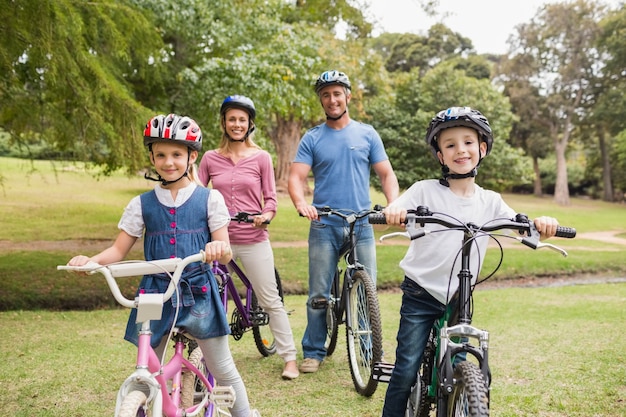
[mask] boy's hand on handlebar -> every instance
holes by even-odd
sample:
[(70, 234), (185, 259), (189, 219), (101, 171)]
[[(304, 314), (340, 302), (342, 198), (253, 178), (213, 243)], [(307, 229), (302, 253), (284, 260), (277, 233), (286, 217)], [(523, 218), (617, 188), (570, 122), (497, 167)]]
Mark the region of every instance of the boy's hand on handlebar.
[(543, 240), (555, 236), (557, 231), (558, 221), (554, 218), (546, 216), (541, 216), (533, 220), (535, 227), (540, 234), (540, 239)]
[(206, 257), (205, 262), (217, 261), (222, 264), (227, 264), (232, 258), (232, 250), (228, 242), (216, 240), (217, 241), (212, 241), (206, 244), (205, 249), (205, 255)]
[(399, 207), (388, 206), (382, 211), (385, 216), (386, 223), (389, 225), (399, 226), (403, 226), (406, 219), (407, 211), (406, 209)]

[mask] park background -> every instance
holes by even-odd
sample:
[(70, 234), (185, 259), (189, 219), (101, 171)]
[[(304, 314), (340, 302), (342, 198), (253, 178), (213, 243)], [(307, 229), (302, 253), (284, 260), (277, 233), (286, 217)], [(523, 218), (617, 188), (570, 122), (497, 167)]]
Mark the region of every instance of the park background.
[[(552, 252), (506, 247), (505, 261), (490, 289), (477, 292), (476, 320), (493, 334), (494, 399), (492, 410), (494, 416), (623, 416), (626, 412), (624, 344), (624, 245), (626, 219), (622, 202), (626, 185), (626, 121), (623, 117), (626, 58), (626, 8), (595, 1), (555, 2), (539, 9), (531, 20), (512, 29), (507, 54), (477, 54), (470, 39), (438, 22), (425, 33), (381, 33), (375, 36), (363, 8), (368, 2), (319, 0), (315, 1), (136, 0), (77, 2), (66, 0), (15, 1), (0, 10), (0, 269), (0, 328), (6, 336), (0, 343), (0, 382), (4, 388), (0, 410), (5, 415), (84, 416), (111, 414), (117, 387), (129, 371), (133, 348), (120, 339), (127, 312), (116, 307), (104, 283), (57, 272), (54, 268), (77, 253), (93, 253), (112, 242), (123, 207), (133, 196), (154, 186), (142, 178), (149, 161), (140, 138), (144, 123), (152, 114), (175, 112), (196, 118), (204, 131), (204, 150), (215, 147), (219, 138), (217, 113), (224, 96), (237, 93), (253, 97), (259, 114), (256, 140), (274, 156), (278, 186), (284, 191), (287, 170), (303, 131), (323, 121), (320, 107), (311, 87), (320, 72), (332, 68), (346, 71), (354, 84), (351, 117), (371, 124), (380, 132), (403, 189), (418, 179), (437, 176), (440, 170), (422, 140), (427, 124), (436, 111), (454, 105), (472, 105), (489, 117), (496, 139), (495, 151), (482, 163), (478, 183), (502, 192), (513, 207), (532, 216), (547, 213), (579, 231), (577, 239), (555, 242), (569, 251), (568, 259)], [(371, 399), (360, 398), (352, 389), (344, 352), (340, 348), (318, 375), (288, 383), (279, 380), (278, 358), (260, 359), (250, 340), (230, 343), (255, 403), (265, 415), (379, 416), (384, 384)], [(297, 342), (303, 330), (307, 272), (305, 244), (307, 227), (283, 194), (271, 235)], [(399, 302), (397, 287), (402, 277), (397, 265), (406, 247), (400, 243), (379, 245), (379, 282), (386, 352), (392, 361)], [(438, 14), (437, 2), (419, 2), (429, 13)], [(497, 254), (484, 265), (487, 272), (497, 264)], [(374, 182), (373, 203), (383, 202)], [(141, 247), (131, 257), (142, 258)], [(137, 281), (127, 280), (127, 292)]]

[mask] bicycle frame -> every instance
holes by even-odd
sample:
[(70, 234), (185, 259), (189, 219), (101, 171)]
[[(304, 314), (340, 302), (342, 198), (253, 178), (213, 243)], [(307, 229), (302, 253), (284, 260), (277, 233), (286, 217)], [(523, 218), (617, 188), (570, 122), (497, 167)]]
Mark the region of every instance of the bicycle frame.
[[(148, 320), (142, 324), (142, 328), (139, 335), (136, 369), (124, 382), (118, 392), (115, 415), (118, 416), (124, 398), (132, 391), (139, 390), (148, 393), (147, 404), (152, 404), (152, 416), (179, 416), (179, 406), (181, 399), (182, 375), (183, 371), (192, 372), (206, 386), (210, 388), (201, 402), (185, 410), (186, 416), (196, 415), (198, 411), (207, 406), (209, 399), (208, 393), (213, 390), (213, 384), (207, 379), (205, 375), (186, 359), (183, 355), (186, 344), (183, 340), (184, 336), (177, 334), (175, 337), (174, 354), (164, 366), (150, 344), (151, 333)], [(168, 383), (171, 379), (171, 392), (169, 392)], [(212, 414), (212, 403), (208, 407)]]
[[(115, 415), (134, 415), (145, 406), (149, 408), (151, 417), (173, 417), (197, 415), (207, 406), (207, 415), (212, 415), (214, 404), (231, 408), (235, 400), (234, 391), (231, 386), (214, 387), (212, 383), (201, 370), (184, 357), (183, 352), (189, 340), (174, 327), (171, 333), (175, 342), (173, 356), (163, 365), (150, 343), (151, 335), (150, 320), (161, 320), (163, 304), (170, 299), (176, 288), (185, 267), (192, 263), (206, 260), (203, 252), (182, 259), (178, 258), (153, 261), (134, 261), (102, 266), (91, 262), (81, 267), (63, 265), (57, 266), (58, 270), (68, 270), (90, 274), (101, 273), (105, 278), (115, 299), (123, 306), (137, 309), (137, 323), (142, 323), (138, 338), (138, 346), (135, 371), (123, 382), (118, 392)], [(153, 294), (141, 293), (133, 299), (127, 299), (121, 292), (115, 278), (172, 272), (170, 285), (164, 294)], [(192, 372), (207, 389), (200, 401), (185, 408), (181, 408), (181, 391), (184, 372)], [(125, 402), (131, 392), (146, 395), (140, 402), (131, 401), (127, 410)]]
[(318, 216), (337, 215), (348, 223), (349, 231), (348, 239), (341, 248), (338, 258), (346, 260), (346, 269), (343, 273), (343, 283), (341, 283), (341, 270), (338, 263), (331, 286), (329, 299), (322, 298), (311, 300), (311, 307), (315, 309), (326, 309), (326, 324), (327, 330), (326, 355), (331, 356), (336, 346), (339, 324), (346, 324), (346, 341), (350, 371), (354, 385), (358, 393), (365, 396), (371, 396), (375, 392), (378, 382), (371, 377), (374, 364), (382, 358), (382, 328), (375, 284), (371, 279), (364, 266), (359, 261), (356, 247), (358, 239), (355, 230), (358, 220), (367, 216), (373, 211), (369, 210), (356, 213), (349, 210), (325, 208), (318, 209)]
[[(227, 267), (216, 262), (213, 263), (213, 272), (215, 276), (221, 280), (221, 293), (222, 301), (225, 311), (228, 312), (228, 300), (229, 294), (239, 312), (244, 312), (241, 316), (245, 328), (251, 328), (254, 324), (251, 318), (252, 309), (251, 304), (253, 290), (250, 281), (235, 261), (230, 261)], [(236, 274), (245, 286), (245, 296), (246, 302), (244, 303), (235, 285), (231, 271)]]

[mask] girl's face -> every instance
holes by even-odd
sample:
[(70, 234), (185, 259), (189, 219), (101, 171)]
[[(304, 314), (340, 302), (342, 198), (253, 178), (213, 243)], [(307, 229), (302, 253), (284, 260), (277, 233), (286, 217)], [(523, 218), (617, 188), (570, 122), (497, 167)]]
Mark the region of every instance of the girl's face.
[(448, 167), (451, 173), (460, 174), (466, 174), (476, 167), (482, 155), (486, 153), (487, 144), (479, 140), (477, 131), (471, 128), (465, 127), (454, 127), (443, 130), (440, 134), (438, 140), (439, 151), (438, 155), (440, 162)]
[(152, 151), (150, 154), (151, 161), (159, 175), (166, 181), (173, 181), (179, 179), (186, 171), (189, 165), (195, 163), (198, 155), (197, 151), (191, 149), (184, 145), (176, 143), (166, 143), (160, 142), (152, 144)]
[(340, 85), (332, 85), (325, 87), (319, 92), (320, 102), (325, 112), (328, 116), (337, 117), (341, 115), (345, 112), (351, 97), (351, 95), (346, 93), (346, 88)]
[(242, 140), (247, 133), (250, 127), (249, 116), (247, 112), (241, 109), (233, 108), (226, 111), (224, 118), (224, 128), (229, 137), (235, 140)]

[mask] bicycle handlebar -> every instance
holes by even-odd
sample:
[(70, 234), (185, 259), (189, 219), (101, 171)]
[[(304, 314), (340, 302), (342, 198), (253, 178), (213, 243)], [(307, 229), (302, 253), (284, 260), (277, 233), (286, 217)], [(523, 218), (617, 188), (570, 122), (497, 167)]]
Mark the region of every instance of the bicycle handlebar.
[[(369, 209), (356, 212), (350, 209), (334, 209), (328, 206), (322, 207), (316, 207), (317, 213), (319, 217), (332, 215), (336, 215), (344, 219), (350, 224), (355, 222), (360, 219), (373, 215), (375, 213), (379, 213), (383, 206), (377, 205), (373, 209)], [(299, 212), (300, 217), (305, 217), (300, 213)]]
[[(512, 219), (497, 219), (479, 226), (472, 223), (464, 223), (457, 221), (456, 222), (437, 216), (438, 213), (431, 212), (428, 207), (420, 206), (415, 210), (408, 210), (405, 223), (407, 224), (406, 232), (399, 232), (387, 234), (380, 237), (381, 241), (387, 238), (395, 236), (405, 236), (412, 240), (422, 237), (431, 232), (423, 229), (424, 224), (438, 224), (446, 228), (460, 230), (468, 231), (473, 233), (482, 232), (488, 233), (506, 229), (517, 231), (526, 237), (506, 236), (518, 240), (523, 244), (534, 249), (538, 249), (542, 247), (548, 247), (558, 251), (567, 257), (566, 251), (551, 244), (539, 242), (540, 234), (535, 227), (533, 222), (524, 214), (519, 213)], [(576, 229), (569, 227), (557, 226), (556, 237), (569, 238), (574, 238), (576, 235)], [(387, 224), (385, 214), (378, 212), (369, 215), (369, 222), (372, 224)], [(415, 228), (419, 224), (421, 228)]]
[(187, 265), (196, 262), (205, 262), (206, 258), (204, 250), (198, 253), (184, 258), (185, 259), (177, 258), (148, 261), (129, 261), (105, 265), (101, 265), (93, 261), (81, 266), (58, 265), (56, 270), (65, 270), (75, 272), (81, 272), (91, 275), (96, 273), (100, 273), (104, 276), (111, 291), (114, 297), (119, 304), (128, 308), (136, 308), (138, 304), (138, 297), (132, 300), (125, 297), (122, 293), (115, 279), (117, 277), (125, 277), (154, 274), (165, 273), (170, 276), (171, 281), (165, 293), (163, 293), (163, 304), (172, 297), (183, 271)]
[[(259, 212), (255, 213), (239, 212), (231, 216), (231, 221), (235, 221), (239, 223), (253, 223), (254, 221), (254, 216), (255, 216), (263, 214)], [(270, 224), (271, 220), (266, 220), (262, 223), (265, 224)]]

